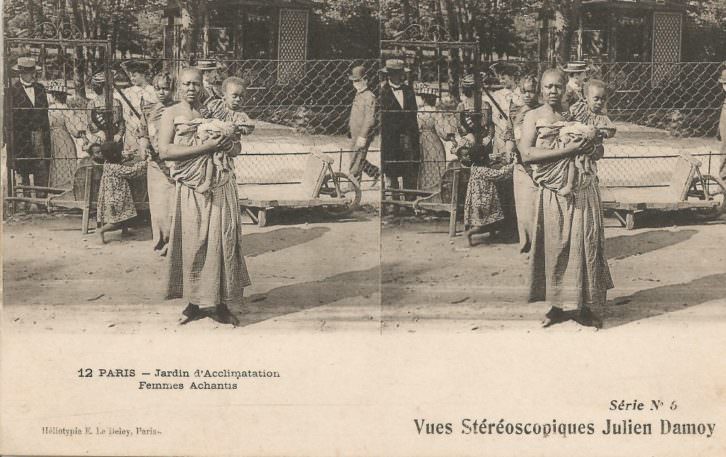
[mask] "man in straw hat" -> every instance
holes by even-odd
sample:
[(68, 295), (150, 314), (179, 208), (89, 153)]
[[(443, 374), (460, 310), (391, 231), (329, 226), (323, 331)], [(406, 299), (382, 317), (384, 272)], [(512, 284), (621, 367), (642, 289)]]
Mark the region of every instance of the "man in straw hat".
[[(40, 69), (36, 64), (36, 60), (31, 57), (20, 57), (16, 65), (11, 68), (20, 76), (12, 86), (10, 92), (10, 104), (12, 111), (12, 121), (13, 133), (11, 155), (15, 158), (14, 167), (19, 176), (19, 184), (31, 185), (31, 174), (35, 186), (47, 186), (49, 174), (50, 140), (50, 128), (48, 114), (48, 103), (45, 87), (36, 81), (36, 72)], [(44, 192), (37, 192), (36, 196), (40, 198), (46, 197)]]
[(383, 172), (386, 179), (386, 186), (393, 189), (400, 188), (398, 181), (400, 177), (404, 189), (416, 189), (420, 156), (419, 143), (419, 134), (417, 118), (417, 105), (415, 93), (409, 86), (404, 84), (404, 61), (399, 59), (390, 59), (385, 62), (385, 66), (381, 71), (387, 80), (381, 89), (381, 149)]
[(568, 77), (568, 81), (566, 85), (565, 96), (566, 107), (572, 106), (574, 104), (579, 101), (584, 100), (584, 96), (583, 91), (584, 83), (587, 77), (587, 73), (589, 69), (586, 63), (582, 61), (573, 61), (568, 63), (561, 69)]
[(348, 77), (356, 91), (351, 108), (349, 120), (349, 134), (352, 141), (351, 149), (354, 153), (351, 160), (349, 173), (359, 181), (364, 173), (377, 181), (380, 177), (380, 169), (366, 160), (368, 149), (375, 133), (374, 129), (376, 121), (376, 97), (370, 89), (368, 83), (363, 66), (355, 66)]
[(219, 73), (219, 69), (217, 63), (212, 60), (199, 60), (196, 67), (198, 69), (202, 72), (203, 80), (203, 88), (202, 101), (205, 105), (212, 100), (224, 98), (221, 88), (222, 77)]

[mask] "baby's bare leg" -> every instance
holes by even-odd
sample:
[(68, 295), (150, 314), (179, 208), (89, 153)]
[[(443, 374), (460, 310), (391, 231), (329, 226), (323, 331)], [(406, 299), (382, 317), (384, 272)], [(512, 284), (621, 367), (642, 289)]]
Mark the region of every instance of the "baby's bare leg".
[(564, 196), (570, 195), (572, 192), (574, 184), (576, 177), (576, 160), (570, 160), (568, 165), (567, 180), (565, 184), (558, 192), (559, 195)]

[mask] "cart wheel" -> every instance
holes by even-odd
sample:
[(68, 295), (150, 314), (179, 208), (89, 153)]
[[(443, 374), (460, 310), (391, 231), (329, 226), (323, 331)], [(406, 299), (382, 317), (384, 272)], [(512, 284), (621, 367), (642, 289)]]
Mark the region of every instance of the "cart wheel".
[(635, 213), (631, 212), (627, 212), (626, 214), (625, 221), (626, 221), (625, 226), (626, 230), (633, 230), (635, 227)]
[[(705, 183), (706, 189), (711, 198), (719, 203), (718, 206), (698, 213), (700, 218), (706, 220), (716, 219), (726, 211), (726, 183), (722, 180), (711, 175), (704, 175), (703, 179)], [(701, 190), (702, 195), (701, 199), (705, 199), (705, 192)]]
[[(323, 206), (323, 210), (330, 215), (338, 217), (350, 214), (359, 204), (361, 200), (362, 194), (360, 187), (356, 180), (346, 173), (340, 172), (336, 172), (332, 175), (329, 174), (325, 176), (321, 185), (320, 195), (326, 195), (335, 198), (345, 197), (353, 201), (344, 206), (338, 205), (333, 205)], [(342, 194), (338, 195), (333, 178), (338, 181), (338, 185)]]

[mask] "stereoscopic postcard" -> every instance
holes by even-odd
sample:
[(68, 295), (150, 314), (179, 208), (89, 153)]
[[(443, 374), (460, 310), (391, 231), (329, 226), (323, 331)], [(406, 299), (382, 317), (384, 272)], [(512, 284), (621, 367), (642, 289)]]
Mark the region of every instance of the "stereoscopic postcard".
[(239, 0), (5, 1), (3, 5), (2, 300), (0, 367), (0, 454), (11, 456), (356, 456), (716, 457), (726, 455), (726, 97), (726, 4), (722, 1)]

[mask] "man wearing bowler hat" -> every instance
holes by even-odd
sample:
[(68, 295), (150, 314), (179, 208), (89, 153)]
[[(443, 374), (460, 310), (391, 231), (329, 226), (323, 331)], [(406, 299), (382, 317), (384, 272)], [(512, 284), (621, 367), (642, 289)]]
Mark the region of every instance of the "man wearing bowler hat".
[(566, 85), (565, 96), (566, 107), (572, 106), (574, 104), (579, 101), (584, 100), (584, 96), (583, 91), (584, 83), (587, 77), (588, 67), (586, 63), (582, 61), (574, 61), (568, 62), (562, 70), (568, 77), (568, 81)]
[[(50, 128), (48, 114), (48, 103), (45, 87), (36, 81), (36, 73), (40, 68), (36, 66), (36, 60), (31, 57), (20, 57), (12, 69), (18, 73), (19, 78), (10, 88), (10, 101), (12, 112), (12, 126), (13, 130), (12, 147), (12, 155), (16, 160), (13, 167), (18, 173), (21, 182), (19, 184), (29, 185), (32, 174), (35, 186), (48, 186), (50, 147)], [(45, 192), (37, 192), (36, 197), (45, 198)]]
[(352, 104), (349, 120), (349, 132), (352, 143), (351, 149), (354, 153), (351, 162), (349, 173), (360, 182), (363, 173), (377, 180), (380, 176), (380, 169), (366, 160), (367, 152), (375, 133), (374, 129), (376, 120), (376, 97), (370, 89), (365, 74), (365, 67), (357, 66), (352, 69), (349, 79), (356, 90), (356, 94)]
[(386, 78), (386, 82), (381, 89), (381, 149), (383, 172), (386, 179), (386, 186), (393, 189), (400, 188), (398, 180), (402, 179), (403, 189), (417, 189), (420, 154), (419, 145), (419, 134), (417, 118), (417, 105), (415, 93), (408, 85), (404, 84), (404, 61), (399, 59), (390, 59), (385, 62), (385, 66), (382, 72)]

